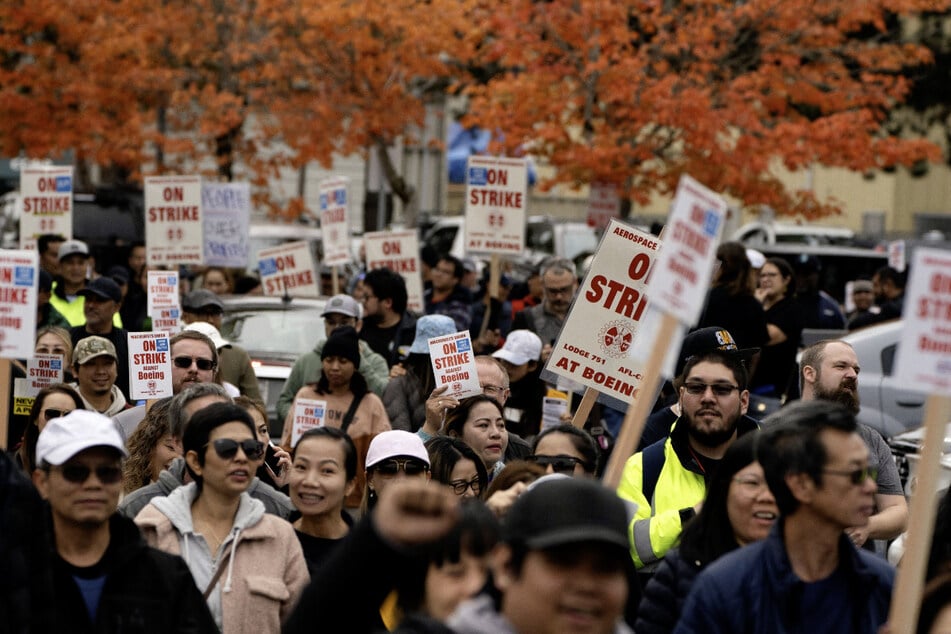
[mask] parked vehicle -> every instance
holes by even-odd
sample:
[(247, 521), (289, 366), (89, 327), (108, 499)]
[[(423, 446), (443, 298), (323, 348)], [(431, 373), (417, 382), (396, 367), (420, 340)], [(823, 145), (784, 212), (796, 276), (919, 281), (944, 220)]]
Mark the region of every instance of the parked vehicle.
[(313, 349), (316, 343), (325, 338), (324, 320), (321, 316), (326, 302), (325, 298), (306, 299), (259, 296), (232, 296), (222, 298), (225, 308), (221, 331), (222, 336), (227, 340), (243, 347), (248, 351), (263, 399), (267, 405), (271, 437), (280, 437), (283, 429), (283, 420), (277, 420), (276, 404), (292, 366), (299, 356)]
[[(920, 460), (920, 451), (924, 436), (924, 427), (920, 427), (895, 436), (888, 441), (889, 446), (896, 461), (904, 490), (906, 495), (911, 495), (911, 483), (916, 475)], [(951, 423), (946, 428), (943, 448), (940, 462), (941, 466), (937, 490), (941, 491), (947, 489), (951, 483)]]
[(845, 301), (845, 286), (847, 282), (862, 278), (870, 279), (877, 269), (888, 264), (887, 253), (882, 250), (853, 246), (797, 244), (783, 242), (754, 247), (767, 257), (783, 257), (795, 270), (797, 263), (806, 258), (815, 258), (820, 262), (819, 281), (819, 288), (827, 292), (841, 304)]
[(757, 248), (768, 245), (786, 244), (809, 245), (828, 245), (849, 246), (854, 244), (855, 235), (852, 230), (840, 227), (830, 227), (811, 224), (780, 223), (772, 222), (756, 221), (745, 224), (733, 233), (730, 239), (744, 243), (748, 247)]
[(893, 372), (903, 320), (894, 320), (855, 331), (841, 338), (852, 345), (856, 352), (861, 370), (858, 381), (861, 410), (858, 417), (860, 421), (879, 431), (887, 439), (922, 425), (926, 393), (911, 390), (899, 385)]

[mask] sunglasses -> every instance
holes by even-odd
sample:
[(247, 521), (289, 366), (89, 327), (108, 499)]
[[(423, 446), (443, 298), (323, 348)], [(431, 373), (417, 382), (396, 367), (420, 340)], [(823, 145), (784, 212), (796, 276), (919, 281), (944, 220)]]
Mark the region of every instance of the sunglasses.
[(253, 460), (259, 459), (263, 456), (265, 449), (264, 443), (254, 439), (247, 439), (240, 441), (224, 438), (226, 439), (218, 439), (204, 446), (211, 445), (219, 457), (224, 460), (230, 460), (235, 459), (239, 446), (247, 458)]
[(481, 491), (481, 482), (477, 477), (469, 481), (463, 480), (452, 480), (449, 484), (456, 495), (463, 495), (467, 489), (471, 489), (475, 495), (479, 495)]
[(193, 362), (200, 371), (206, 371), (213, 370), (216, 365), (213, 360), (202, 358), (197, 358), (186, 356), (181, 356), (173, 358), (173, 363), (177, 368), (186, 369), (190, 368)]
[(730, 395), (735, 390), (739, 390), (738, 386), (727, 383), (718, 383), (708, 384), (700, 382), (689, 382), (684, 384), (684, 388), (687, 393), (695, 396), (705, 394), (708, 387), (712, 390), (714, 395), (718, 397), (725, 397)]
[(551, 465), (553, 472), (558, 473), (569, 474), (573, 472), (575, 465), (581, 465), (583, 469), (587, 470), (587, 462), (572, 456), (562, 455), (553, 456), (531, 455), (527, 459), (545, 468)]
[(46, 420), (50, 420), (55, 418), (59, 418), (65, 416), (74, 410), (65, 410), (53, 408), (47, 408), (43, 410), (43, 414)]
[(383, 461), (373, 466), (373, 470), (384, 476), (394, 476), (401, 470), (408, 476), (415, 476), (426, 472), (430, 469), (426, 464), (416, 459), (410, 458), (401, 459), (392, 458)]
[(866, 467), (850, 471), (830, 470), (824, 469), (821, 473), (842, 476), (848, 477), (852, 485), (861, 485), (868, 479), (877, 480), (878, 469), (873, 467)]
[(119, 482), (122, 477), (122, 469), (117, 466), (100, 466), (93, 469), (88, 466), (80, 464), (68, 464), (57, 468), (65, 480), (75, 484), (81, 484), (86, 482), (92, 472), (95, 472), (96, 476), (100, 483), (105, 484), (114, 484)]

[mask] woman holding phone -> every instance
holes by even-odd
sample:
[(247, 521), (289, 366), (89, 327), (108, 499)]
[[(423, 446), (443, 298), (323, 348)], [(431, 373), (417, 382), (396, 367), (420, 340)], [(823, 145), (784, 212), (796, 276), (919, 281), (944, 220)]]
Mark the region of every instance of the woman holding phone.
[(183, 557), (206, 600), (218, 627), (224, 632), (278, 633), (309, 579), (301, 547), (290, 524), (279, 518), (265, 513), (263, 504), (246, 493), (254, 477), (254, 463), (263, 457), (264, 445), (259, 439), (251, 417), (241, 406), (230, 403), (215, 403), (195, 413), (186, 427), (182, 441), (187, 471), (194, 481), (175, 490), (167, 497), (153, 499), (135, 519), (149, 545)]

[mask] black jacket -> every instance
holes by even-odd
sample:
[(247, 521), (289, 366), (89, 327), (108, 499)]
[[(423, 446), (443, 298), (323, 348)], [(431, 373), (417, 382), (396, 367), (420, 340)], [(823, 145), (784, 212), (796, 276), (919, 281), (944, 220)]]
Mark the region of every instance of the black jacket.
[(50, 608), (55, 608), (56, 632), (111, 634), (219, 633), (217, 627), (183, 559), (146, 546), (134, 522), (115, 513), (110, 520), (110, 544), (103, 561), (106, 575), (95, 622), (91, 620), (78, 586), (72, 576), (69, 565), (60, 558), (51, 547), (49, 556), (52, 563), (55, 599)]
[(670, 634), (674, 630), (687, 596), (700, 569), (699, 562), (690, 562), (683, 559), (678, 548), (667, 553), (654, 574), (645, 586), (642, 598), (638, 608), (634, 631), (638, 634)]

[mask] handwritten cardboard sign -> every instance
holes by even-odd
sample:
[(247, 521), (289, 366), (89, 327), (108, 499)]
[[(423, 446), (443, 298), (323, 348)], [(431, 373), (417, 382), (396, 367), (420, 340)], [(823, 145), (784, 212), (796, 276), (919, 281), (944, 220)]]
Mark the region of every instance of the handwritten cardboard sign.
[(470, 338), (468, 330), (455, 333), (429, 339), (428, 342), (437, 388), (448, 386), (445, 396), (451, 396), (459, 399), (483, 393), (479, 381)]
[(202, 183), (202, 205), (204, 240), (204, 261), (205, 265), (242, 268), (246, 267), (250, 258), (249, 229), (251, 209), (250, 183), (244, 182), (221, 183), (215, 182)]

